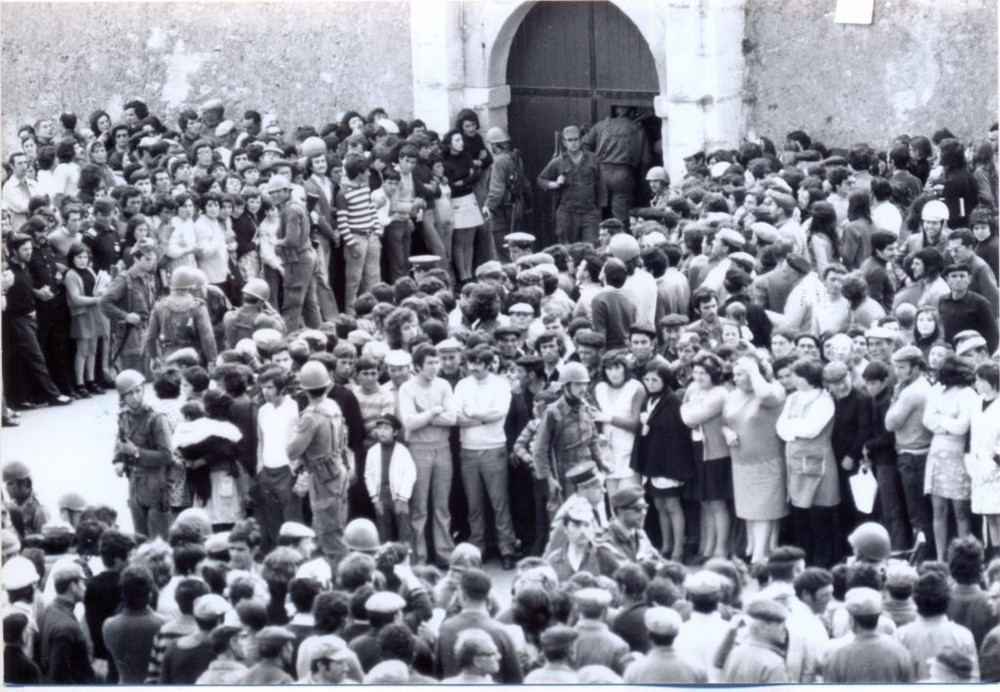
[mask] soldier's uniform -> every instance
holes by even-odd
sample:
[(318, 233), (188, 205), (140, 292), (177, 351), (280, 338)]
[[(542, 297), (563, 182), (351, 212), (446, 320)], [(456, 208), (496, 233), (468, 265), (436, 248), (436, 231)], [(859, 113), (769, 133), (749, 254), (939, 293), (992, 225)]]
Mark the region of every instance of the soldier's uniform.
[(348, 507), (346, 494), (349, 483), (347, 470), (344, 463), (346, 440), (344, 418), (339, 405), (325, 397), (322, 401), (311, 403), (300, 414), (294, 435), (287, 446), (288, 459), (298, 459), (309, 474), (309, 497), (313, 515), (312, 527), (316, 534), (317, 544), (324, 555), (333, 560), (339, 560), (349, 552), (343, 540), (343, 530), (347, 520)]
[[(133, 369), (148, 375), (150, 370), (146, 366), (144, 354), (146, 332), (156, 296), (153, 278), (145, 273), (137, 266), (133, 266), (113, 279), (99, 301), (100, 310), (110, 322), (112, 331), (112, 356), (117, 352), (120, 370)], [(131, 313), (138, 314), (142, 321), (137, 325), (131, 325), (126, 321), (126, 316)]]
[(115, 454), (114, 463), (124, 463), (129, 482), (129, 507), (132, 514), (135, 531), (150, 537), (159, 536), (166, 538), (170, 522), (170, 509), (167, 484), (167, 471), (173, 460), (171, 448), (171, 428), (165, 416), (156, 412), (146, 404), (141, 404), (135, 411), (123, 406), (119, 416), (117, 441), (131, 441), (138, 449), (136, 455)]
[(11, 498), (7, 500), (8, 506), (18, 511), (22, 519), (24, 528), (25, 535), (36, 534), (41, 534), (43, 526), (49, 521), (49, 513), (41, 503), (33, 492), (28, 499), (22, 504), (18, 504)]
[(100, 221), (95, 221), (94, 225), (84, 233), (83, 242), (91, 252), (92, 260), (92, 266), (95, 272), (104, 271), (111, 273), (112, 268), (117, 264), (121, 257), (120, 250), (119, 236), (113, 227)]
[(245, 305), (227, 312), (224, 316), (222, 321), (225, 337), (225, 348), (233, 349), (241, 339), (251, 339), (254, 332), (259, 328), (255, 326), (260, 315), (265, 315), (281, 324), (279, 331), (284, 331), (284, 322), (279, 313), (267, 303), (255, 305)]
[(159, 358), (164, 358), (183, 348), (192, 347), (199, 352), (207, 364), (213, 364), (217, 355), (217, 349), (209, 313), (204, 301), (189, 295), (178, 295), (174, 294), (159, 300), (152, 310), (146, 337), (146, 355), (153, 361)]

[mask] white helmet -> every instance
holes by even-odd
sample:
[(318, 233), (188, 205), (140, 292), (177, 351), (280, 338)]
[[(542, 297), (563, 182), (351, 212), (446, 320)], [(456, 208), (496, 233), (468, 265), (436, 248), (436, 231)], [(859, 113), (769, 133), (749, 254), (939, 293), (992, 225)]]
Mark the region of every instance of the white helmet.
[(654, 166), (647, 171), (645, 178), (646, 181), (652, 181), (654, 180), (668, 183), (669, 179), (665, 170), (662, 166)]
[(924, 222), (928, 220), (935, 221), (948, 221), (950, 217), (949, 211), (947, 207), (942, 201), (936, 200), (931, 200), (924, 205), (921, 214), (921, 218)]

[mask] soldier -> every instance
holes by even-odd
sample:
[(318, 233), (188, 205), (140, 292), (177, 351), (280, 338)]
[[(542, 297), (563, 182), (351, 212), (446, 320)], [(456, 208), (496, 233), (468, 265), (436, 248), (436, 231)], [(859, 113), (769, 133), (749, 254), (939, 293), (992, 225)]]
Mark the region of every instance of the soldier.
[(113, 336), (112, 361), (118, 361), (121, 370), (130, 369), (141, 372), (148, 376), (150, 372), (144, 353), (146, 330), (155, 301), (156, 293), (153, 276), (157, 265), (157, 246), (154, 240), (147, 238), (139, 241), (131, 251), (134, 261), (132, 267), (115, 277), (100, 298), (99, 304), (101, 311), (111, 323)]
[(49, 521), (48, 512), (39, 501), (33, 491), (33, 484), (30, 471), (25, 463), (18, 461), (10, 461), (2, 467), (2, 478), (9, 498), (8, 511), (15, 510), (20, 513), (23, 524), (23, 535), (40, 534), (43, 526)]
[(326, 396), (332, 384), (327, 368), (319, 361), (310, 361), (303, 366), (299, 374), (300, 384), (309, 397), (309, 404), (300, 414), (295, 432), (286, 449), (289, 459), (298, 460), (307, 475), (309, 499), (313, 514), (313, 525), (319, 547), (327, 558), (336, 561), (345, 556), (348, 551), (343, 539), (343, 531), (347, 518), (347, 488), (353, 480), (354, 470), (352, 461), (346, 453), (346, 435), (343, 415), (338, 405)]
[(135, 370), (125, 370), (117, 376), (115, 384), (121, 403), (115, 447), (114, 468), (118, 477), (127, 476), (129, 481), (129, 506), (136, 532), (152, 538), (156, 536), (166, 538), (170, 522), (170, 508), (167, 490), (167, 470), (173, 460), (171, 445), (172, 430), (165, 416), (156, 412), (143, 402), (144, 376)]
[(272, 326), (276, 320), (280, 325), (279, 331), (284, 331), (284, 322), (278, 312), (269, 303), (269, 286), (265, 280), (258, 278), (252, 278), (244, 286), (242, 291), (243, 303), (241, 307), (231, 310), (224, 315), (225, 347), (232, 350), (241, 339), (252, 338), (253, 333), (258, 329), (258, 318), (262, 315), (266, 315), (271, 318)]
[(194, 292), (201, 292), (200, 286), (204, 284), (202, 272), (192, 267), (178, 267), (172, 274), (170, 280), (170, 295), (156, 302), (151, 314), (146, 339), (146, 354), (153, 363), (183, 348), (194, 347), (209, 367), (213, 366), (217, 353), (216, 345), (208, 311), (203, 299), (195, 297)]
[(520, 223), (526, 206), (530, 206), (530, 200), (526, 198), (530, 193), (530, 186), (524, 173), (520, 152), (512, 147), (509, 135), (501, 127), (490, 127), (485, 138), (494, 157), (494, 163), (489, 172), (488, 194), (483, 209), (484, 215), (488, 220), (496, 251), (496, 256), (503, 262), (516, 259), (507, 252), (503, 241)]

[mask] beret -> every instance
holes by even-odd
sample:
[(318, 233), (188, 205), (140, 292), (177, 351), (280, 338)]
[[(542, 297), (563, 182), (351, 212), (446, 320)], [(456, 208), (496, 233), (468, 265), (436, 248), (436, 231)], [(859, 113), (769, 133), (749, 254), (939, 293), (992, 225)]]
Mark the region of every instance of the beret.
[(690, 320), (686, 315), (680, 314), (668, 314), (661, 318), (659, 322), (660, 327), (683, 326), (690, 324)]
[(674, 609), (660, 606), (655, 606), (647, 609), (644, 615), (644, 623), (648, 632), (662, 636), (676, 636), (682, 624), (682, 619), (680, 614)]
[(283, 523), (279, 530), (279, 536), (294, 538), (314, 538), (316, 535), (312, 529), (300, 523), (288, 521)]
[(402, 610), (406, 605), (406, 601), (397, 593), (389, 591), (382, 591), (373, 594), (366, 600), (365, 605), (366, 610), (372, 613), (391, 614)]
[(942, 277), (947, 278), (951, 273), (958, 272), (964, 272), (969, 273), (970, 271), (966, 265), (957, 263), (952, 263), (945, 267), (942, 273)]
[(856, 587), (847, 591), (845, 599), (845, 606), (847, 611), (853, 615), (877, 615), (881, 613), (883, 608), (883, 601), (881, 593), (873, 589), (866, 587)]
[(606, 345), (606, 339), (604, 335), (598, 332), (595, 332), (589, 329), (581, 329), (576, 334), (574, 339), (578, 345), (587, 346), (598, 348), (604, 348)]
[(627, 486), (617, 491), (612, 495), (611, 500), (612, 508), (617, 509), (628, 508), (641, 502), (644, 504), (645, 493), (642, 487), (634, 486)]

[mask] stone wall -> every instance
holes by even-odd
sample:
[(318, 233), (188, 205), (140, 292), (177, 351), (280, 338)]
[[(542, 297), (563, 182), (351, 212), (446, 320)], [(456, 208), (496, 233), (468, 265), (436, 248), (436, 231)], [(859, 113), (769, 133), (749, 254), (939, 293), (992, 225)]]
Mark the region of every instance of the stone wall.
[(867, 26), (834, 24), (835, 0), (746, 0), (746, 25), (744, 45), (747, 67), (744, 113), (748, 126), (779, 141), (790, 131), (801, 128), (827, 145), (867, 141), (883, 145), (899, 133), (930, 135), (944, 125), (964, 141), (985, 139), (988, 127), (997, 120), (997, 3), (993, 0), (875, 0), (873, 24)]
[(152, 111), (176, 126), (176, 115), (185, 107), (197, 106), (213, 96), (224, 100), (227, 117), (238, 118), (246, 108), (275, 115), (284, 126), (306, 123), (320, 126), (348, 108), (366, 111), (382, 105), (395, 117), (412, 117), (413, 90), (409, 2), (379, 2), (191, 3), (65, 4), (49, 3), (0, 4), (3, 31), (2, 46), (3, 143), (9, 152), (19, 124), (72, 109), (84, 121), (92, 110), (103, 109), (119, 117), (124, 101), (143, 96)]

